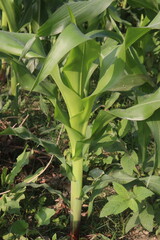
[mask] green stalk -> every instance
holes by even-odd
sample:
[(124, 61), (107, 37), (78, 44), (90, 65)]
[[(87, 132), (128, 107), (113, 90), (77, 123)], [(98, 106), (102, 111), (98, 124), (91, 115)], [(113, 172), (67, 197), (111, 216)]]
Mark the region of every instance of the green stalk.
[(72, 162), (72, 169), (75, 179), (71, 181), (71, 240), (78, 240), (79, 238), (79, 230), (81, 218), (82, 199), (81, 198), (82, 188), (83, 170), (83, 159), (79, 159), (75, 160), (75, 158)]
[[(0, 79), (5, 80), (6, 65), (6, 63), (5, 59), (2, 59), (1, 62), (0, 77)], [(8, 27), (7, 23), (7, 19), (6, 14), (3, 10), (2, 13), (2, 30), (7, 31), (7, 25)]]
[(127, 4), (127, 0), (124, 0), (122, 6), (123, 9), (125, 9)]
[(7, 17), (5, 12), (3, 10), (2, 13), (2, 30), (7, 31), (7, 25), (8, 27), (7, 21)]
[(12, 102), (13, 110), (16, 116), (18, 113), (18, 95), (17, 84), (17, 80), (15, 74), (13, 70), (13, 68), (11, 68), (11, 81), (10, 94), (12, 98)]

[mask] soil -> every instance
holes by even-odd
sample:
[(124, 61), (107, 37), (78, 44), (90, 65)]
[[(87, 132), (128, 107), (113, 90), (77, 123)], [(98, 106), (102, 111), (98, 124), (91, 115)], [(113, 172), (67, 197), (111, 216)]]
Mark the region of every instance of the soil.
[(160, 240), (160, 236), (159, 238), (150, 234), (149, 232), (145, 230), (140, 226), (137, 227), (132, 230), (123, 238), (121, 239), (126, 240)]

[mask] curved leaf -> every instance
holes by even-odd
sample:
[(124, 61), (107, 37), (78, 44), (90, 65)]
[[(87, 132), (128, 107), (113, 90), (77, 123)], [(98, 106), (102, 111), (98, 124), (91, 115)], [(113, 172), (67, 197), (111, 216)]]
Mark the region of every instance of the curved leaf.
[[(4, 31), (0, 31), (0, 52), (2, 52), (8, 54), (12, 54), (17, 56), (21, 56), (26, 45), (31, 39), (35, 39), (35, 35), (34, 34), (24, 33), (13, 33)], [(43, 58), (45, 57), (45, 53), (42, 46), (41, 42), (38, 37), (36, 39), (28, 52), (27, 51), (26, 57), (30, 58), (32, 57)]]
[(80, 24), (91, 19), (93, 19), (105, 10), (113, 1), (114, 0), (100, 0), (102, 1), (96, 0), (88, 0), (90, 1), (85, 1), (71, 2), (62, 6), (55, 12), (53, 14), (39, 29), (38, 34), (40, 36), (46, 36), (52, 34), (57, 34), (63, 31), (63, 30), (70, 22), (70, 17), (67, 5), (75, 17), (77, 23)]
[(110, 113), (120, 118), (123, 118), (131, 120), (141, 121), (146, 119), (150, 117), (154, 112), (156, 110), (159, 108), (160, 108), (160, 89), (158, 89), (155, 93), (147, 95), (144, 96), (140, 103), (134, 106), (127, 109), (119, 109), (111, 110)]
[(0, 0), (0, 5), (3, 11), (5, 12), (7, 19), (10, 30), (11, 31), (15, 31), (15, 33), (18, 29), (18, 26), (16, 18), (16, 5), (15, 1), (9, 0), (5, 1), (7, 0)]
[(37, 78), (36, 83), (33, 87), (34, 88), (35, 86), (49, 75), (50, 75), (53, 70), (59, 61), (72, 49), (82, 43), (88, 40), (90, 40), (90, 38), (83, 34), (74, 24), (70, 24), (70, 25), (66, 27), (62, 33), (61, 33), (56, 42), (51, 49), (51, 50), (46, 59), (44, 65), (41, 70)]

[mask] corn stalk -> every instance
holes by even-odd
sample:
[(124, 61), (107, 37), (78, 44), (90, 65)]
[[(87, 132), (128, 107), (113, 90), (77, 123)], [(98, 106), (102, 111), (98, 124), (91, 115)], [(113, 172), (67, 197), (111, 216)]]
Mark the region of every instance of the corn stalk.
[[(28, 41), (36, 37), (36, 40), (27, 52), (25, 57), (32, 58), (44, 58), (41, 69), (37, 77), (31, 74), (22, 61), (17, 61), (17, 58), (7, 56), (12, 61), (15, 75), (18, 82), (22, 88), (31, 91), (35, 91), (45, 95), (51, 100), (55, 108), (54, 117), (59, 121), (63, 123), (68, 134), (72, 157), (71, 204), (71, 239), (79, 240), (79, 229), (81, 217), (82, 195), (83, 161), (89, 150), (89, 145), (92, 138), (96, 138), (103, 130), (109, 121), (116, 116), (127, 119), (129, 115), (131, 120), (137, 120), (138, 114), (143, 113), (139, 120), (143, 120), (150, 116), (160, 105), (160, 101), (157, 99), (157, 105), (150, 114), (145, 117), (145, 114), (142, 110), (144, 106), (139, 104), (141, 108), (131, 109), (127, 111), (119, 110), (114, 110), (110, 113), (106, 112), (98, 116), (98, 120), (94, 124), (91, 136), (88, 137), (87, 132), (88, 124), (94, 103), (97, 97), (107, 91), (127, 91), (132, 89), (133, 87), (142, 85), (146, 80), (137, 63), (137, 57), (128, 49), (137, 39), (142, 37), (151, 28), (137, 28), (133, 31), (137, 34), (132, 34), (133, 29), (127, 31), (125, 39), (123, 39), (122, 34), (118, 34), (117, 41), (107, 39), (103, 47), (93, 39), (98, 36), (99, 32), (84, 34), (79, 30), (77, 26), (72, 23), (67, 26), (63, 26), (63, 31), (61, 32), (58, 24), (57, 30), (60, 34), (57, 38), (48, 55), (45, 57), (42, 45), (38, 37), (31, 34), (2, 33), (0, 41), (3, 43), (3, 48), (0, 43), (0, 51), (12, 55), (21, 56), (24, 49)], [(90, 93), (89, 88), (93, 73), (99, 65), (100, 71), (99, 78), (95, 89)], [(65, 102), (66, 110), (62, 110), (59, 103), (56, 90), (58, 88)], [(137, 68), (133, 69), (128, 66), (125, 70), (126, 56), (126, 51), (129, 59), (135, 64)], [(39, 30), (40, 35), (49, 31), (44, 24)], [(87, 2), (91, 8), (93, 2), (99, 6), (100, 2), (95, 0)], [(53, 82), (47, 81), (48, 76), (52, 78)], [(159, 98), (159, 92), (158, 95), (152, 96), (154, 98)], [(53, 27), (49, 33), (56, 31)], [(53, 20), (59, 15), (54, 15)], [(106, 0), (101, 2), (106, 4)], [(96, 5), (91, 9), (94, 10)], [(8, 51), (8, 45), (10, 48)], [(152, 103), (150, 102), (145, 105)]]

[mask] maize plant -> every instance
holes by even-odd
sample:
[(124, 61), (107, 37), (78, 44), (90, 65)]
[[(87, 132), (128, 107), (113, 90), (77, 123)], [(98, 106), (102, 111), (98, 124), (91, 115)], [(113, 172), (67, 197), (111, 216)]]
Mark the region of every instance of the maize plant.
[[(81, 210), (83, 198), (82, 186), (83, 174), (83, 162), (88, 155), (90, 146), (94, 140), (99, 138), (104, 131), (107, 124), (116, 117), (139, 121), (145, 120), (152, 115), (154, 111), (160, 107), (160, 93), (159, 89), (154, 93), (143, 99), (136, 105), (125, 110), (121, 109), (117, 109), (108, 111), (100, 111), (91, 128), (90, 123), (90, 119), (96, 100), (106, 92), (119, 92), (128, 91), (145, 83), (152, 85), (152, 82), (148, 78), (146, 72), (141, 63), (133, 44), (154, 28), (158, 28), (159, 14), (146, 26), (137, 28), (129, 27), (125, 35), (120, 32), (113, 19), (111, 20), (114, 31), (102, 30), (89, 31), (86, 33), (80, 29), (81, 23), (91, 20), (87, 18), (89, 14), (92, 19), (97, 16), (107, 8), (112, 2), (112, 0), (102, 1), (93, 0), (88, 2), (80, 1), (66, 5), (59, 9), (41, 26), (36, 34), (0, 31), (0, 57), (11, 63), (17, 81), (21, 88), (29, 91), (34, 91), (45, 95), (54, 106), (54, 118), (64, 124), (70, 142), (71, 154), (71, 197), (70, 201), (71, 223), (70, 239), (75, 240), (79, 240), (79, 231), (81, 216)], [(49, 53), (45, 53), (40, 37), (49, 35), (51, 34), (58, 35), (53, 44)], [(31, 73), (25, 63), (27, 58), (28, 61), (34, 58), (39, 59), (38, 69), (40, 69), (38, 74)], [(7, 133), (23, 137), (19, 130), (15, 128)], [(56, 147), (53, 145), (52, 153), (62, 160)], [(61, 103), (59, 99), (59, 91), (65, 103), (65, 108), (61, 108)], [(94, 72), (97, 71), (99, 76), (97, 82), (94, 81)], [(6, 134), (7, 130), (2, 133), (0, 134)], [(102, 40), (97, 41), (97, 38)]]

